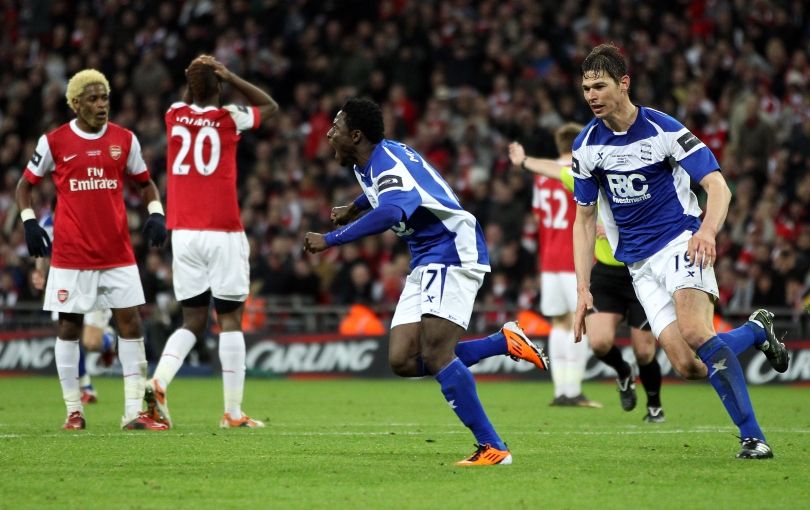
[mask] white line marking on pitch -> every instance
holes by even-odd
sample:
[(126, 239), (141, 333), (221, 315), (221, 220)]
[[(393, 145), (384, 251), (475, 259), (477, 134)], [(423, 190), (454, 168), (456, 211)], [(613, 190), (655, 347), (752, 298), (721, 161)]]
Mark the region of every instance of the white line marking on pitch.
[[(674, 434), (710, 434), (735, 433), (735, 428), (722, 428), (700, 427), (693, 429), (626, 430), (576, 431), (513, 431), (512, 434), (530, 435), (534, 434), (548, 436), (560, 435), (569, 436), (594, 436), (651, 435)], [(469, 432), (462, 428), (456, 430), (392, 431), (275, 431), (271, 422), (270, 429), (264, 432), (256, 431), (257, 434), (269, 433), (271, 435), (296, 437), (357, 436), (375, 436), (402, 435), (406, 436), (467, 434)], [(88, 438), (111, 437), (139, 438), (150, 437), (152, 434), (126, 433), (94, 433), (89, 431), (79, 432), (73, 432), (42, 434), (0, 434), (0, 439), (49, 438)], [(768, 428), (770, 433), (810, 434), (810, 429), (796, 428)], [(180, 432), (176, 434), (171, 434), (172, 437), (211, 435), (214, 430), (202, 432)]]

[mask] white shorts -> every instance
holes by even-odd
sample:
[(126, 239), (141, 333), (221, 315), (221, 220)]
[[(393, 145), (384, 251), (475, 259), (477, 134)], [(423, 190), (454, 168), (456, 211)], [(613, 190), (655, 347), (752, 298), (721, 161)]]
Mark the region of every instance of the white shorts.
[(138, 269), (135, 265), (99, 270), (82, 270), (51, 267), (49, 271), (45, 293), (43, 309), (56, 312), (86, 314), (98, 309), (121, 309), (142, 305), (145, 301)]
[(577, 301), (577, 294), (576, 290), (577, 286), (575, 273), (571, 272), (543, 272), (540, 277), (541, 287), (541, 313), (547, 317), (555, 317), (575, 312)]
[(173, 282), (176, 299), (180, 301), (200, 295), (210, 289), (213, 296), (224, 300), (244, 302), (249, 294), (249, 247), (247, 238), (244, 232), (232, 232), (181, 230), (172, 230), (173, 270)]
[(467, 330), (477, 293), (483, 282), (486, 272), (475, 269), (437, 264), (429, 264), (425, 266), (418, 266), (408, 275), (391, 323), (391, 328), (399, 325), (420, 322), (423, 315), (429, 314), (444, 318), (457, 324)]
[(701, 290), (716, 298), (719, 297), (718, 287), (713, 267), (702, 268), (685, 260), (689, 240), (692, 236), (692, 232), (686, 231), (669, 243), (657, 253), (643, 260), (628, 265), (632, 277), (635, 292), (645, 311), (654, 335), (658, 338), (661, 332), (677, 319), (673, 295), (678, 289), (691, 288)]
[(97, 309), (84, 314), (84, 325), (92, 326), (103, 330), (109, 326), (109, 323), (112, 317), (112, 311), (108, 309)]

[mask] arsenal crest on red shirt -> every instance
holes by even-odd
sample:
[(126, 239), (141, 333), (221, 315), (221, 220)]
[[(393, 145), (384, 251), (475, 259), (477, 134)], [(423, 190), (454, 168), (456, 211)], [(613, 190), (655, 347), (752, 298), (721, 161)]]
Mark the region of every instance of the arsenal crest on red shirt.
[(122, 153), (122, 149), (121, 146), (117, 145), (113, 145), (109, 146), (109, 153), (111, 157), (115, 160), (119, 159)]

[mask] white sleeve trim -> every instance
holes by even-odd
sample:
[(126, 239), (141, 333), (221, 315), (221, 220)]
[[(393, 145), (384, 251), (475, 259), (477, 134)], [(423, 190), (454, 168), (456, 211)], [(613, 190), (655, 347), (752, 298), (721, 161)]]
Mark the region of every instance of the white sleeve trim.
[(171, 104), (167, 112), (186, 106), (188, 106), (187, 104), (181, 101), (179, 101)]
[(143, 159), (141, 151), (141, 146), (137, 137), (134, 133), (130, 133), (132, 138), (130, 149), (127, 160), (127, 173), (131, 175), (136, 175), (145, 172), (147, 169), (146, 163)]
[(55, 165), (53, 157), (49, 144), (46, 135), (41, 135), (38, 141), (33, 154), (26, 168), (32, 173), (38, 177), (44, 177), (46, 173), (54, 171)]
[(253, 128), (254, 124), (254, 112), (253, 107), (229, 104), (224, 107), (230, 114), (236, 126), (237, 132), (245, 131)]

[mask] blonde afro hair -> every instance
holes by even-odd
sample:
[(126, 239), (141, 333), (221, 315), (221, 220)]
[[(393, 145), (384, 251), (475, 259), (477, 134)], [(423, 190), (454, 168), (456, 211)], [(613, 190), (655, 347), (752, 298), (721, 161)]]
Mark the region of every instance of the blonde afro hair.
[(73, 104), (73, 99), (77, 98), (84, 93), (86, 86), (93, 84), (100, 84), (104, 86), (107, 93), (110, 94), (110, 85), (104, 74), (94, 69), (85, 69), (76, 73), (69, 81), (67, 85), (66, 96), (68, 106), (74, 111), (77, 111)]

